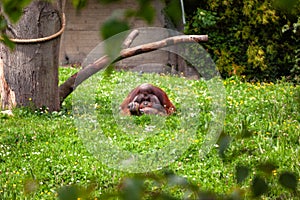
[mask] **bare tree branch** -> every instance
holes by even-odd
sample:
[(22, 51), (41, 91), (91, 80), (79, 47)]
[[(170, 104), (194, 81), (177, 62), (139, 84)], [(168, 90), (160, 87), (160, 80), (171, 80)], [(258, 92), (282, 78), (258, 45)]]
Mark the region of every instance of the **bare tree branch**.
[[(119, 57), (110, 63), (109, 62), (110, 58), (106, 55), (102, 57), (93, 63), (80, 70), (80, 71), (71, 76), (67, 81), (60, 85), (59, 90), (60, 102), (62, 103), (66, 97), (70, 94), (75, 90), (77, 86), (94, 74), (103, 69), (110, 64), (130, 57), (144, 53), (154, 51), (166, 47), (174, 45), (181, 43), (195, 43), (203, 42), (208, 40), (208, 35), (180, 35), (178, 36), (170, 37), (159, 41), (141, 45), (135, 47), (123, 49), (120, 53)], [(74, 85), (76, 79), (76, 86)], [(129, 41), (129, 46), (131, 43)]]
[(135, 38), (138, 36), (139, 32), (136, 28), (135, 30), (132, 31), (128, 36), (123, 43), (122, 47), (124, 48), (122, 49), (129, 48)]

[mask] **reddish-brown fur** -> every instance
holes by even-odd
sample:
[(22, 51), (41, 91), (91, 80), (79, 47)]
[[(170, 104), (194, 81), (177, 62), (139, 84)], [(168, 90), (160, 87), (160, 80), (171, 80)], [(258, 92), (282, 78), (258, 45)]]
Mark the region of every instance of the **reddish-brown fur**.
[[(128, 107), (130, 103), (130, 105), (137, 104), (135, 103), (141, 104), (144, 102), (151, 102), (151, 106), (153, 104), (160, 104), (165, 110), (167, 115), (170, 115), (176, 111), (175, 107), (169, 99), (166, 93), (161, 89), (160, 88), (153, 85), (151, 84), (145, 83), (141, 85), (132, 90), (124, 100), (120, 106), (121, 113), (127, 115), (131, 115), (135, 113), (131, 113)], [(145, 110), (151, 110), (150, 106), (146, 106)], [(153, 107), (153, 109), (157, 109), (159, 107)], [(147, 114), (149, 113), (144, 113)]]

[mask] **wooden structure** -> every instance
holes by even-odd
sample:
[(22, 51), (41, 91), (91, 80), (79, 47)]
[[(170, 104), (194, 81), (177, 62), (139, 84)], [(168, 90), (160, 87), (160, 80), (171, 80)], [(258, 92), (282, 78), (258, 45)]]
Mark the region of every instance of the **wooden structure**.
[[(96, 0), (89, 0), (86, 8), (78, 12), (74, 9), (70, 0), (67, 0), (65, 9), (66, 21), (66, 28), (61, 41), (60, 61), (60, 65), (81, 65), (83, 61), (86, 57), (102, 40), (99, 33), (99, 28), (103, 22), (113, 15), (117, 15), (124, 10), (128, 8), (133, 8), (137, 7), (136, 0), (124, 0), (109, 4), (101, 4)], [(171, 72), (171, 67), (166, 66), (180, 66), (179, 71), (188, 76), (195, 76), (195, 72), (192, 68), (182, 67), (182, 61), (178, 63), (178, 58), (165, 51), (156, 51), (124, 60), (117, 65), (127, 69), (137, 71), (149, 72), (166, 73)], [(150, 27), (168, 27), (165, 16), (163, 14), (164, 4), (159, 0), (153, 2), (156, 12), (156, 17), (154, 23), (150, 25), (142, 20), (135, 20), (130, 22), (131, 28)], [(132, 46), (141, 44), (141, 40), (146, 43), (171, 36), (167, 31), (164, 35), (158, 35), (151, 31), (140, 32), (140, 36), (133, 42)]]

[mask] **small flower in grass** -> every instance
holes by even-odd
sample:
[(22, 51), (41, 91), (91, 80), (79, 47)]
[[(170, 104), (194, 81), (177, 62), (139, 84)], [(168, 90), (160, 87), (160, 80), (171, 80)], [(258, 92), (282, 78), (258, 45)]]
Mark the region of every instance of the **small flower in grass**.
[(277, 171), (275, 170), (273, 170), (272, 173), (275, 177), (277, 175)]

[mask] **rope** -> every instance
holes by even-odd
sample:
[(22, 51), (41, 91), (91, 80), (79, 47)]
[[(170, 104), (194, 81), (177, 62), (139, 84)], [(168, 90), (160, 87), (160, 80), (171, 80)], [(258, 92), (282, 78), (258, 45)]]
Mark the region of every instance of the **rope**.
[[(48, 41), (53, 39), (59, 36), (64, 32), (66, 24), (65, 15), (63, 12), (62, 17), (62, 26), (60, 30), (54, 34), (51, 35), (46, 37), (33, 39), (16, 39), (10, 38), (10, 42), (11, 41), (15, 43), (38, 43)], [(1, 38), (0, 36), (0, 40), (3, 40), (2, 36)]]

